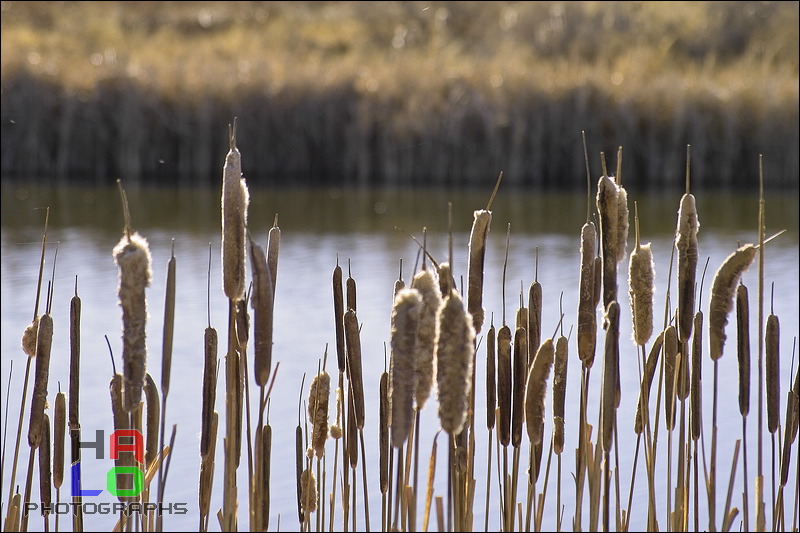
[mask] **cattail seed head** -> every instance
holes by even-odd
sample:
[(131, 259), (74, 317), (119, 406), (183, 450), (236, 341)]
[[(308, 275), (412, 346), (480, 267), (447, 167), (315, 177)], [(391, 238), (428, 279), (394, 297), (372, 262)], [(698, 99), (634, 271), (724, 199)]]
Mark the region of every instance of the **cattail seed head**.
[(778, 317), (774, 314), (770, 314), (767, 319), (765, 341), (765, 362), (768, 428), (769, 432), (774, 434), (780, 423), (779, 401), (780, 397), (780, 326)]
[(415, 361), (417, 334), (422, 303), (422, 297), (417, 289), (402, 289), (395, 298), (391, 316), (391, 345), (392, 353), (390, 366), (389, 389), (389, 403), (391, 414), (390, 422), (393, 446), (401, 447), (408, 437), (410, 431), (413, 412), (413, 396), (415, 372), (416, 365)]
[(596, 201), (599, 214), (603, 264), (603, 304), (606, 309), (612, 301), (616, 301), (617, 289), (616, 271), (617, 259), (620, 255), (619, 242), (618, 188), (611, 177), (604, 176), (599, 179)]
[(725, 328), (728, 322), (728, 315), (733, 307), (734, 295), (741, 276), (747, 269), (755, 258), (757, 248), (750, 243), (741, 247), (727, 257), (716, 273), (713, 281), (709, 314), (709, 333), (710, 355), (712, 360), (717, 361), (723, 354), (724, 344), (726, 339)]
[(24, 353), (31, 357), (35, 357), (36, 353), (36, 342), (38, 331), (40, 317), (38, 316), (24, 329), (21, 345)]
[(564, 439), (564, 428), (565, 406), (567, 376), (568, 358), (568, 342), (566, 337), (560, 336), (556, 341), (554, 362), (553, 393), (553, 412), (555, 424), (554, 427), (554, 450), (558, 455), (563, 451)]
[(495, 427), (496, 417), (495, 415), (496, 407), (496, 331), (494, 325), (492, 324), (487, 333), (486, 347), (487, 351), (486, 381), (487, 419), (487, 429), (491, 431)]
[(208, 431), (208, 439), (209, 445), (207, 454), (201, 458), (200, 476), (199, 485), (199, 496), (198, 500), (201, 516), (205, 516), (209, 514), (211, 496), (213, 484), (213, 479), (216, 441), (218, 422), (218, 413), (213, 411), (211, 419), (210, 428)]
[(595, 354), (596, 334), (596, 309), (597, 303), (594, 297), (595, 290), (594, 285), (595, 280), (594, 269), (596, 231), (594, 223), (588, 221), (581, 229), (581, 254), (579, 292), (577, 340), (578, 338), (578, 355), (585, 368), (591, 368)]
[(492, 215), (491, 211), (485, 210), (476, 210), (474, 214), (474, 219), (470, 237), (469, 250), (468, 279), (467, 311), (471, 314), (474, 332), (480, 332), (484, 319), (484, 311), (482, 307), (484, 265), (486, 242)]
[(748, 290), (742, 283), (737, 286), (736, 299), (737, 341), (737, 346), (739, 385), (739, 408), (741, 416), (747, 416), (749, 412), (750, 382), (750, 345), (749, 322), (749, 301)]
[(336, 406), (336, 419), (334, 424), (330, 426), (329, 433), (331, 438), (336, 439), (334, 440), (340, 439), (343, 435), (343, 431), (341, 426), (343, 399), (342, 391), (339, 387), (335, 390)]
[(453, 282), (451, 268), (449, 262), (441, 262), (438, 267), (438, 280), (440, 292), (440, 296), (443, 298), (447, 296), (450, 292), (455, 287)]
[(442, 302), (439, 285), (435, 275), (430, 270), (423, 270), (414, 276), (411, 287), (419, 291), (422, 298), (422, 303), (418, 327), (415, 359), (416, 365), (416, 388), (415, 397), (417, 410), (422, 410), (431, 392), (434, 374), (434, 356), (436, 336), (436, 314)]
[(63, 482), (64, 468), (65, 439), (66, 427), (66, 397), (63, 392), (59, 392), (56, 396), (55, 405), (53, 439), (54, 443), (53, 460), (53, 484), (58, 490)]
[(691, 437), (695, 442), (700, 436), (702, 425), (702, 338), (703, 316), (702, 311), (698, 311), (694, 318), (692, 344), (692, 354), (690, 412)]
[(629, 213), (627, 197), (627, 193), (624, 187), (617, 185), (617, 233), (618, 237), (617, 242), (617, 262), (621, 262), (625, 257), (627, 250), (627, 239), (629, 231)]
[(335, 323), (336, 345), (338, 368), (340, 372), (346, 371), (346, 354), (344, 328), (344, 299), (342, 275), (342, 270), (338, 263), (333, 270), (332, 280), (334, 309)]
[(528, 321), (527, 325), (522, 325), (528, 329), (528, 366), (532, 365), (535, 354), (541, 343), (542, 304), (542, 286), (538, 281), (534, 281), (529, 287), (528, 300)]
[(205, 329), (204, 338), (204, 365), (202, 391), (201, 422), (201, 444), (200, 449), (201, 457), (206, 458), (211, 450), (212, 424), (215, 414), (215, 405), (217, 378), (216, 369), (218, 351), (218, 338), (216, 329), (209, 326)]
[(328, 437), (328, 409), (330, 389), (330, 375), (324, 371), (315, 376), (311, 384), (307, 407), (309, 420), (311, 424), (312, 428), (311, 446), (315, 452), (318, 458), (322, 458), (324, 454), (326, 441)]
[(365, 416), (362, 371), (362, 358), (360, 337), (358, 319), (353, 309), (348, 309), (345, 314), (344, 318), (348, 371), (348, 376), (350, 381), (355, 411), (355, 421), (357, 429), (363, 429)]
[(36, 345), (36, 358), (34, 385), (31, 402), (28, 438), (29, 445), (34, 449), (39, 446), (42, 434), (42, 428), (47, 401), (49, 374), (50, 359), (53, 331), (53, 321), (50, 313), (40, 316)]
[(664, 402), (665, 408), (665, 423), (668, 430), (674, 429), (675, 417), (676, 381), (677, 377), (678, 351), (679, 342), (675, 326), (669, 325), (665, 331), (664, 338), (664, 382), (665, 398)]
[[(268, 233), (268, 238), (266, 251), (267, 259), (267, 265), (269, 270), (271, 282), (273, 303), (274, 304), (275, 293), (276, 289), (278, 262), (281, 234), (280, 228), (274, 224)], [(277, 215), (276, 217), (276, 224), (277, 224)]]
[(512, 371), (511, 348), (511, 332), (509, 326), (503, 325), (498, 332), (497, 339), (498, 346), (497, 353), (498, 360), (497, 365), (497, 391), (498, 413), (498, 432), (500, 441), (503, 446), (508, 446), (510, 442), (511, 434), (512, 398)]
[(52, 495), (51, 486), (52, 482), (50, 438), (51, 437), (49, 416), (45, 413), (43, 416), (43, 423), (41, 427), (41, 443), (38, 449), (40, 497), (40, 501), (42, 505), (41, 513), (44, 517), (49, 515), (52, 502)]
[(223, 288), (226, 296), (231, 300), (243, 299), (246, 287), (245, 276), (245, 258), (247, 215), (249, 200), (249, 192), (241, 171), (241, 154), (233, 141), (227, 156), (223, 170), (223, 178), (221, 207), (222, 211), (222, 248)]
[(684, 194), (681, 200), (678, 215), (678, 223), (676, 245), (678, 252), (677, 266), (678, 270), (678, 324), (680, 340), (686, 342), (691, 334), (694, 309), (694, 303), (698, 254), (697, 236), (699, 225), (694, 195)]
[(554, 341), (550, 338), (544, 341), (537, 351), (534, 360), (527, 377), (527, 383), (525, 395), (526, 427), (529, 439), (532, 444), (541, 444), (543, 437), (545, 410), (545, 399), (547, 388), (547, 382), (554, 359)]
[(265, 251), (251, 239), (250, 244), (250, 254), (253, 282), (251, 305), (254, 311), (254, 371), (256, 384), (263, 387), (268, 383), (271, 367), (273, 336), (273, 294), (272, 277), (268, 266)]
[(381, 374), (379, 389), (379, 483), (381, 494), (386, 494), (389, 484), (389, 475), (388, 471), (389, 461), (389, 400), (388, 396), (389, 390), (389, 375), (386, 371)]
[(146, 331), (147, 311), (145, 295), (145, 289), (149, 287), (152, 275), (151, 268), (151, 257), (147, 241), (136, 232), (129, 236), (124, 235), (112, 252), (119, 269), (119, 281), (118, 292), (119, 302), (123, 312), (123, 350), (122, 357), (125, 382), (123, 402), (124, 408), (128, 413), (139, 406), (146, 368), (147, 349), (146, 344)]
[(79, 403), (80, 369), (80, 334), (81, 300), (76, 294), (70, 301), (70, 360), (69, 383), (69, 406), (68, 413), (70, 430), (75, 430), (79, 429)]
[(639, 346), (643, 345), (651, 338), (653, 327), (654, 265), (650, 243), (636, 247), (630, 256), (629, 269), (629, 290), (633, 319), (633, 340)]
[(454, 289), (445, 299), (439, 310), (437, 317), (437, 337), (436, 346), (437, 376), (440, 424), (443, 429), (452, 435), (460, 433), (466, 418), (472, 372), (472, 362), (474, 354), (475, 331), (473, 327), (474, 320), (467, 311), (461, 298)]
[(529, 368), (528, 361), (527, 333), (525, 327), (517, 327), (514, 334), (513, 355), (512, 410), (511, 433), (511, 440), (512, 446), (517, 447), (521, 446), (522, 436), (522, 427), (526, 417), (526, 383)]

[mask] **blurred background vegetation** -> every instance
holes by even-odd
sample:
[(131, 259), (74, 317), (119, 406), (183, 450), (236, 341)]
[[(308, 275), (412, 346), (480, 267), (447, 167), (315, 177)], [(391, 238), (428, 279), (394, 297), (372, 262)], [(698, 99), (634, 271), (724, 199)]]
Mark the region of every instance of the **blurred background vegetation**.
[(249, 185), (487, 185), (503, 170), (505, 185), (577, 190), (586, 184), (580, 132), (586, 130), (594, 175), (599, 174), (599, 151), (605, 151), (613, 168), (618, 145), (624, 147), (623, 180), (628, 188), (655, 189), (683, 187), (686, 145), (692, 144), (692, 185), (701, 188), (755, 188), (762, 153), (767, 187), (798, 189), (798, 2), (20, 2), (2, 1), (2, 147), (0, 171), (4, 180), (40, 178), (52, 182), (108, 184), (120, 177), (128, 183), (218, 185), (227, 144), (227, 125), (238, 116), (238, 140)]

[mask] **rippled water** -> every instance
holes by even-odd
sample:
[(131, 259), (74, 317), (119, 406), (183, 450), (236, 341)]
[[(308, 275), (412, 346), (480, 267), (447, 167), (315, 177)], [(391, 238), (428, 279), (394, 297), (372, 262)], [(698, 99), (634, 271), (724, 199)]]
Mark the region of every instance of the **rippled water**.
[[(409, 281), (419, 250), (406, 231), (420, 239), (426, 225), (428, 249), (438, 261), (447, 260), (448, 201), (452, 203), (453, 263), (457, 283), (466, 276), (468, 238), (474, 209), (484, 208), (490, 192), (303, 190), (251, 190), (249, 225), (252, 237), (264, 246), (276, 212), (282, 232), (275, 307), (273, 364), (280, 362), (270, 408), (273, 431), (271, 529), (296, 530), (294, 439), (301, 380), (306, 373), (306, 389), (328, 344), (330, 373), (336, 370), (331, 277), (337, 259), (358, 283), (358, 319), (362, 325), (363, 371), (367, 401), (365, 434), (372, 530), (379, 528), (377, 429), (378, 381), (385, 367), (393, 284), (403, 259), (403, 278)], [(116, 190), (44, 189), (4, 186), (2, 193), (2, 402), (10, 411), (2, 498), (6, 503), (26, 357), (19, 347), (21, 335), (33, 316), (45, 205), (51, 209), (43, 287), (52, 278), (54, 253), (58, 250), (51, 309), (55, 325), (48, 398), (52, 404), (57, 389), (67, 390), (69, 358), (68, 306), (76, 287), (82, 300), (81, 421), (85, 441), (96, 429), (112, 430), (108, 385), (112, 368), (104, 335), (109, 338), (118, 367), (121, 359), (121, 312), (116, 302), (117, 270), (110, 252), (121, 236), (122, 218)], [(196, 530), (203, 333), (209, 321), (220, 333), (220, 346), (226, 342), (227, 302), (221, 289), (219, 191), (172, 190), (130, 190), (132, 226), (149, 240), (153, 263), (153, 281), (147, 293), (149, 372), (160, 382), (166, 266), (173, 248), (177, 263), (176, 325), (166, 427), (178, 424), (165, 501), (186, 502), (190, 513), (165, 517), (165, 529)], [(506, 321), (513, 322), (521, 286), (526, 291), (536, 276), (543, 287), (543, 338), (556, 331), (562, 301), (565, 336), (575, 324), (579, 267), (579, 235), (586, 213), (585, 198), (506, 190), (497, 196), (486, 255), (484, 308), (497, 326), (503, 322), (503, 276), (507, 226), (511, 224), (505, 291)], [(781, 320), (781, 414), (791, 379), (792, 345), (798, 331), (798, 194), (794, 192), (767, 196), (767, 235), (786, 228), (787, 232), (768, 244), (765, 256), (766, 314), (773, 308)], [(753, 195), (698, 193), (700, 270), (708, 258), (702, 305), (707, 310), (712, 274), (737, 244), (756, 241), (757, 199)], [(632, 428), (638, 388), (638, 366), (631, 334), (625, 263), (620, 265), (622, 403), (618, 409), (621, 495), (626, 508), (636, 440)], [(652, 242), (656, 271), (656, 325), (662, 325), (672, 240), (680, 192), (629, 198), (638, 203), (642, 241)], [(722, 515), (735, 440), (741, 438), (734, 325), (729, 324), (726, 354), (720, 361), (717, 517)], [(574, 449), (576, 445), (580, 371), (573, 332), (570, 338), (565, 451), (562, 457), (564, 527), (569, 529), (574, 512)], [(486, 483), (485, 376), (484, 327), (477, 359), (475, 530), (483, 530)], [(748, 471), (751, 522), (757, 457), (757, 268), (755, 264), (743, 277), (751, 296), (752, 388), (748, 432)], [(420, 447), (422, 480), (438, 423), (435, 400), (423, 410)], [(640, 529), (646, 526), (646, 477), (640, 453), (630, 528)], [(666, 433), (660, 429), (656, 486), (660, 525), (665, 528)], [(84, 451), (83, 488), (102, 488), (111, 460), (96, 460)], [(712, 363), (705, 357), (703, 375), (706, 458), (710, 458)], [(552, 461), (543, 528), (555, 528), (556, 460)], [(591, 375), (589, 419), (595, 425), (602, 368), (597, 363)], [(221, 506), (223, 451), (219, 440), (211, 515)], [(496, 463), (492, 461), (490, 528), (499, 528)], [(445, 496), (445, 447), (440, 440), (435, 494)], [(764, 429), (764, 467), (766, 486), (771, 486), (771, 439)], [(86, 516), (87, 529), (111, 529), (115, 516)], [(16, 483), (23, 485), (28, 455), (24, 431)], [(247, 469), (245, 449), (238, 478), (241, 503), (246, 501)], [(741, 509), (742, 469), (737, 474), (733, 504)], [(708, 527), (705, 494), (700, 494), (700, 525)], [(224, 415), (224, 385), (217, 392), (217, 410)], [(40, 516), (30, 516), (30, 530), (43, 528)], [(69, 477), (67, 473), (60, 500), (68, 501)], [(328, 469), (332, 471), (333, 443), (328, 442)], [(10, 391), (5, 391), (12, 360), (13, 376)], [(786, 508), (796, 489), (790, 479)], [(211, 255), (210, 302), (208, 292), (209, 246)], [(358, 507), (364, 501), (358, 473)], [(107, 491), (93, 501), (113, 501)], [(66, 515), (61, 521), (62, 530), (72, 526)], [(240, 514), (240, 529), (246, 529), (246, 515)], [(588, 492), (584, 499), (584, 516), (588, 518)], [(549, 439), (552, 426), (548, 417), (545, 438)], [(517, 499), (525, 502), (523, 481)], [(768, 296), (774, 282), (774, 301)], [(672, 307), (676, 303), (673, 278)], [(219, 529), (212, 516), (211, 530)]]

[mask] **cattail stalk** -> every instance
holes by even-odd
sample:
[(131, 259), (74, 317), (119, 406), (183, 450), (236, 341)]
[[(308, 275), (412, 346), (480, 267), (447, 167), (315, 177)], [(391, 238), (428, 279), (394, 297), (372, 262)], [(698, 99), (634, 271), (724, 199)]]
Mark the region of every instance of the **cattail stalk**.
[(390, 424), (391, 429), (392, 445), (396, 447), (402, 447), (410, 432), (413, 413), (413, 382), (415, 375), (415, 358), (419, 317), (422, 305), (422, 298), (418, 290), (412, 289), (401, 289), (395, 298), (391, 316), (391, 346), (392, 354), (390, 366), (389, 388)]

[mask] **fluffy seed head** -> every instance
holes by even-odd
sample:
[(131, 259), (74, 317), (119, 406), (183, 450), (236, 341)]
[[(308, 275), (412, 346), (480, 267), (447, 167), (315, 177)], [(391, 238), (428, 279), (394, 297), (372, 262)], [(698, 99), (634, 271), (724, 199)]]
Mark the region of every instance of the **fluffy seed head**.
[(328, 410), (330, 387), (330, 375), (323, 371), (314, 377), (311, 384), (307, 407), (309, 420), (311, 424), (312, 428), (311, 446), (318, 458), (322, 458), (325, 450), (325, 445), (328, 435)]
[(685, 194), (681, 200), (678, 216), (678, 231), (676, 241), (676, 247), (678, 251), (677, 265), (678, 269), (678, 323), (680, 339), (685, 342), (691, 334), (694, 309), (694, 304), (698, 250), (697, 236), (699, 225), (694, 195)]
[(553, 341), (550, 337), (544, 341), (537, 351), (533, 363), (528, 374), (525, 398), (526, 426), (529, 439), (532, 444), (538, 444), (542, 442), (545, 413), (545, 399), (547, 388), (547, 382), (554, 359), (555, 350)]
[(654, 266), (650, 243), (636, 247), (630, 256), (629, 271), (629, 290), (633, 319), (633, 340), (639, 346), (644, 345), (652, 335), (653, 327)]
[(436, 334), (436, 315), (442, 303), (438, 282), (435, 275), (430, 270), (423, 270), (414, 276), (411, 287), (419, 291), (422, 298), (422, 303), (417, 334), (415, 362), (416, 362), (416, 388), (415, 397), (417, 410), (422, 410), (431, 392), (434, 374), (434, 357)]
[(711, 300), (709, 314), (709, 332), (710, 354), (712, 360), (718, 360), (723, 354), (724, 345), (726, 340), (725, 328), (728, 322), (728, 315), (732, 309), (735, 291), (743, 272), (747, 270), (755, 257), (757, 248), (750, 243), (741, 247), (727, 257), (715, 274), (711, 292)]
[(36, 353), (36, 342), (40, 317), (37, 316), (30, 325), (27, 326), (23, 333), (21, 344), (24, 353), (31, 357), (35, 357)]
[(417, 289), (402, 289), (395, 298), (391, 316), (391, 345), (392, 353), (390, 366), (389, 391), (389, 402), (391, 415), (390, 422), (393, 446), (401, 447), (408, 437), (410, 430), (413, 413), (413, 395), (416, 363), (415, 362), (416, 346), (420, 312), (422, 307), (422, 297)]
[(581, 229), (581, 254), (579, 290), (578, 319), (577, 335), (578, 341), (578, 356), (586, 368), (591, 368), (595, 353), (597, 323), (596, 322), (596, 304), (594, 296), (594, 267), (596, 232), (594, 223), (588, 221)]
[(486, 210), (476, 210), (474, 214), (474, 219), (470, 237), (469, 252), (467, 309), (472, 317), (474, 331), (479, 332), (484, 321), (484, 312), (482, 305), (485, 249), (492, 213)]

